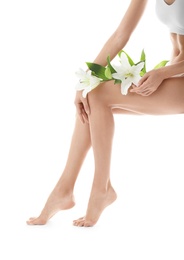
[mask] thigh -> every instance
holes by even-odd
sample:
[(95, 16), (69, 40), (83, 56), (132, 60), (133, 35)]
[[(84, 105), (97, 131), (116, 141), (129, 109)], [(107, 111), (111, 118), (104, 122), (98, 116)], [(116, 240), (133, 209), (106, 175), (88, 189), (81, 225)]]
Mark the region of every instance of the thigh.
[(117, 114), (132, 115), (144, 115), (142, 113), (130, 111), (131, 110), (127, 110), (120, 108), (112, 108), (112, 112), (113, 114)]
[(122, 113), (126, 113), (145, 114), (157, 115), (166, 114), (180, 114), (184, 112), (184, 77), (175, 77), (168, 79), (163, 81), (163, 82), (155, 92), (149, 96), (142, 96), (135, 93), (130, 92), (126, 95), (122, 95), (120, 91), (120, 84), (113, 85), (115, 84), (111, 81), (102, 84), (91, 92), (90, 95), (94, 95), (96, 99), (101, 102), (105, 102), (106, 105), (110, 107), (115, 111), (120, 113), (120, 109), (123, 109)]

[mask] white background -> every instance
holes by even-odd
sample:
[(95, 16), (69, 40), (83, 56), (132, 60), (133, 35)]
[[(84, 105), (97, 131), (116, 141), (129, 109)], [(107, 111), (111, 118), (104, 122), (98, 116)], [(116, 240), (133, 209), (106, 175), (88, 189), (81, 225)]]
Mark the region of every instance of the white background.
[[(69, 211), (61, 212), (54, 216), (46, 226), (27, 226), (26, 221), (29, 217), (38, 215), (62, 171), (66, 160), (75, 118), (74, 100), (76, 79), (75, 72), (80, 67), (85, 67), (85, 61), (93, 61), (106, 40), (118, 25), (130, 1), (126, 0), (103, 1), (73, 0), (64, 1), (32, 0), (1, 0), (0, 5), (0, 211), (0, 231), (1, 243), (0, 258), (5, 260), (14, 259), (67, 259), (95, 259), (156, 260), (184, 260), (183, 246), (184, 238), (184, 216), (183, 205), (184, 193), (183, 138), (184, 126), (183, 115), (167, 116), (137, 116), (115, 116), (116, 128), (112, 161), (112, 182), (118, 194), (118, 200), (110, 207), (105, 210), (96, 226), (88, 229), (72, 227), (72, 221), (85, 213), (93, 175), (93, 160), (91, 150), (85, 162), (75, 188), (76, 207)], [(149, 70), (162, 59), (169, 59), (171, 48), (168, 31), (156, 18), (154, 7), (155, 1), (150, 0), (145, 14), (125, 49), (133, 57), (138, 60), (143, 47), (147, 56), (147, 66)]]

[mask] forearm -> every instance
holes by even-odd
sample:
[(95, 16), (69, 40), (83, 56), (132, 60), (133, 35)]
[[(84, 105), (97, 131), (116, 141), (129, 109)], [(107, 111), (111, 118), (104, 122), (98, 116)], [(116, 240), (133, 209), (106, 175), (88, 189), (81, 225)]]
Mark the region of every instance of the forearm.
[(129, 39), (125, 37), (127, 36), (121, 38), (121, 39), (118, 37), (116, 33), (114, 33), (105, 44), (93, 62), (99, 64), (103, 66), (106, 66), (107, 64), (107, 57), (109, 56), (111, 60), (115, 57), (120, 50), (125, 46), (128, 40)]
[(104, 45), (99, 53), (93, 62), (101, 65), (104, 66), (107, 64), (107, 56), (109, 56), (111, 60), (115, 57), (120, 50), (124, 48), (128, 41), (131, 35), (138, 24), (139, 21), (145, 9), (147, 2), (147, 0), (132, 0), (122, 20), (119, 25), (115, 31), (107, 41)]
[(164, 79), (170, 78), (176, 76), (183, 74), (184, 74), (184, 60), (179, 62), (178, 62), (174, 64), (166, 66), (162, 68), (159, 69), (162, 70), (162, 74)]

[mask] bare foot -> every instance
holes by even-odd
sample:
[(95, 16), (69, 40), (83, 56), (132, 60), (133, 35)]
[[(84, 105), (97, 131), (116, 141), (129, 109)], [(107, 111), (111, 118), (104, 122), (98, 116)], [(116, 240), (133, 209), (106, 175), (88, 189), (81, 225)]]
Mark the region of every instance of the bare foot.
[(26, 223), (29, 225), (43, 225), (47, 223), (49, 219), (59, 211), (62, 210), (64, 210), (72, 208), (75, 204), (74, 198), (73, 195), (64, 195), (59, 192), (56, 191), (56, 188), (51, 194), (48, 199), (40, 215), (41, 216), (39, 216), (35, 218), (29, 218), (29, 219)]
[(89, 200), (88, 207), (87, 211), (86, 216), (83, 217), (73, 221), (73, 225), (83, 227), (89, 227), (94, 226), (97, 222), (104, 209), (115, 201), (117, 197), (116, 193), (112, 187), (110, 187), (107, 191), (106, 193), (92, 192), (92, 193)]

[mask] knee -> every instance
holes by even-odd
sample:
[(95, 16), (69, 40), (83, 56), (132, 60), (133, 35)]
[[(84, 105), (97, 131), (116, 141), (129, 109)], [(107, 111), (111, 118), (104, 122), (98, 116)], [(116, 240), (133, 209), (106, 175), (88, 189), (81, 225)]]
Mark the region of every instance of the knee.
[(108, 105), (108, 96), (107, 89), (106, 84), (107, 86), (106, 82), (104, 83), (102, 83), (94, 89), (89, 93), (88, 94), (88, 99), (90, 107), (95, 107), (101, 105)]

